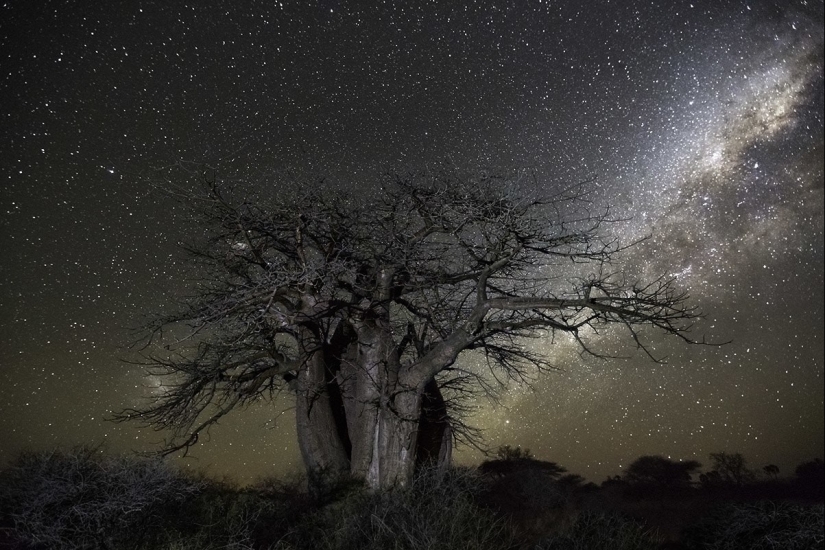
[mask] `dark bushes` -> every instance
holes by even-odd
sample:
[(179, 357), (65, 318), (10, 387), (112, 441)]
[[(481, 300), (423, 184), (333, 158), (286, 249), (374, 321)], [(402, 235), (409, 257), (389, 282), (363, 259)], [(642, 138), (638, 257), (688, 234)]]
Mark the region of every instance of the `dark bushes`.
[(303, 518), (292, 533), (279, 543), (278, 549), (311, 549), (341, 550), (355, 548), (366, 550), (471, 549), (483, 548), (493, 550), (514, 548), (514, 544), (503, 522), (477, 504), (476, 499), (481, 487), (479, 478), (473, 469), (457, 468), (443, 473), (433, 470), (426, 470), (416, 475), (409, 490), (375, 494), (363, 488), (352, 492), (340, 501), (326, 505)]
[(638, 522), (617, 513), (588, 511), (579, 515), (570, 528), (558, 533), (554, 533), (535, 544), (535, 550), (654, 550), (660, 547), (657, 536)]
[(785, 502), (759, 501), (761, 502), (736, 502), (720, 504), (703, 517), (700, 521), (686, 530), (684, 536), (685, 546), (690, 549), (739, 550), (810, 550), (825, 547), (825, 541), (822, 505), (806, 506)]
[(180, 503), (200, 491), (203, 483), (178, 475), (161, 460), (150, 460), (127, 457), (104, 457), (97, 449), (79, 448), (69, 452), (27, 453), (20, 456), (14, 465), (0, 474), (0, 508), (3, 523), (9, 526), (14, 538), (30, 546), (57, 550), (126, 547), (136, 532), (149, 532), (159, 522), (163, 521), (168, 506)]
[[(454, 468), (446, 471), (422, 470), (404, 490), (374, 493), (355, 480), (332, 483), (308, 494), (306, 480), (287, 483), (270, 478), (243, 490), (229, 484), (183, 475), (159, 460), (104, 456), (95, 449), (79, 449), (69, 452), (26, 454), (0, 474), (0, 547), (21, 550), (219, 550), (352, 550), (459, 550), (482, 549), (493, 550), (651, 550), (664, 540), (683, 543), (682, 548), (728, 550), (774, 548), (823, 548), (823, 507), (781, 502), (724, 503), (725, 496), (701, 492), (626, 498), (621, 490), (580, 487), (580, 477), (558, 478), (560, 467), (548, 469), (535, 460), (518, 457), (516, 466), (484, 474), (473, 468)], [(797, 471), (798, 479), (820, 480), (821, 462), (814, 462)], [(685, 519), (671, 526), (655, 514)]]
[(310, 496), (296, 485), (267, 480), (248, 490), (180, 475), (161, 460), (105, 457), (93, 449), (79, 449), (69, 452), (26, 454), (0, 476), (0, 520), (7, 529), (5, 544), (12, 547), (63, 550), (99, 549), (124, 550), (295, 549), (416, 549), (429, 548), (457, 549), (486, 548), (493, 550), (514, 547), (503, 522), (475, 502), (482, 485), (473, 469), (455, 469), (442, 473), (429, 469), (416, 476), (409, 490), (374, 494), (355, 481), (328, 487), (321, 495)]

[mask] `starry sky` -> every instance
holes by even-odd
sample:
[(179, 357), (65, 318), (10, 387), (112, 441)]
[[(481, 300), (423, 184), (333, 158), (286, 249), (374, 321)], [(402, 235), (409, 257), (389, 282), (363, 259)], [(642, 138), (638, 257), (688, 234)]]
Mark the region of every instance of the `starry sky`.
[[(471, 422), (485, 431), (488, 446), (519, 445), (597, 482), (646, 453), (706, 462), (711, 451), (742, 452), (755, 469), (772, 462), (789, 475), (797, 463), (823, 456), (823, 287), (823, 0), (743, 1), (738, 0), (397, 2), (289, 1), (278, 2), (16, 1), (0, 2), (0, 338), (0, 465), (20, 452), (89, 442), (116, 452), (152, 449), (162, 434), (106, 421), (107, 415), (157, 394), (161, 382), (127, 363), (133, 327), (186, 292), (190, 270), (177, 244), (200, 235), (178, 206), (147, 188), (142, 175), (179, 161), (229, 162), (261, 189), (282, 176), (316, 178), (357, 193), (376, 193), (380, 173), (446, 161), (460, 166), (530, 168), (547, 187), (593, 179), (592, 201), (628, 219), (612, 228), (623, 241), (651, 236), (619, 264), (628, 274), (674, 276), (706, 314), (693, 334), (731, 343), (721, 347), (688, 346), (671, 339), (654, 340), (654, 349), (668, 361), (658, 365), (637, 354), (615, 362), (582, 358), (570, 342), (534, 343), (562, 368), (527, 385), (503, 388), (499, 403), (479, 401)], [(200, 443), (186, 465), (244, 481), (301, 467), (288, 400), (235, 413)], [(610, 352), (631, 352), (614, 334), (604, 333), (597, 343)], [(473, 464), (483, 457), (464, 447), (456, 459)]]

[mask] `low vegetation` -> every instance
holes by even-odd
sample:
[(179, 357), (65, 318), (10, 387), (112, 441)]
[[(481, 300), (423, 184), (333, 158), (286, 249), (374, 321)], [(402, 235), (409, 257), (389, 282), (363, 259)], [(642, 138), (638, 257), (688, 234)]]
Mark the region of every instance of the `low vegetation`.
[[(716, 474), (703, 474), (702, 482), (691, 484), (685, 474), (699, 468), (694, 462), (678, 468), (659, 457), (641, 457), (624, 477), (611, 478), (597, 487), (555, 463), (535, 459), (528, 451), (506, 447), (479, 468), (424, 469), (416, 475), (411, 486), (403, 491), (370, 491), (357, 481), (337, 482), (307, 492), (305, 480), (264, 480), (248, 488), (180, 473), (161, 460), (107, 456), (97, 449), (25, 454), (0, 474), (0, 548), (72, 550), (91, 549), (124, 550), (303, 550), (340, 550), (356, 548), (367, 550), (479, 549), (500, 550), (631, 550), (666, 548), (703, 549), (806, 549), (823, 547), (823, 462), (818, 460), (800, 465), (792, 478), (780, 478), (777, 467), (765, 468), (761, 477), (745, 469), (743, 457), (716, 453)], [(726, 465), (742, 471), (718, 471)]]

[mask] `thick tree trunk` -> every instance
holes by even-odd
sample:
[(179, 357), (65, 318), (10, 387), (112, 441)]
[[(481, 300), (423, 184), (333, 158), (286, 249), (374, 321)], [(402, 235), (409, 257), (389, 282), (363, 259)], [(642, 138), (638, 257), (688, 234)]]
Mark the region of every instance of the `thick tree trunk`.
[(373, 490), (408, 486), (417, 466), (436, 464), (446, 467), (451, 459), (452, 439), (444, 401), (435, 381), (402, 384), (399, 374), (401, 367), (391, 334), (381, 324), (381, 320), (371, 319), (356, 326), (342, 324), (322, 347), (323, 351), (312, 354), (298, 378), (296, 412), (299, 444), (310, 479), (324, 482), (347, 474), (364, 480)]
[(420, 418), (418, 426), (418, 438), (416, 454), (416, 466), (419, 467), (436, 465), (440, 468), (444, 468), (450, 464), (452, 456), (452, 431), (447, 413), (446, 404), (435, 379), (431, 379), (427, 384), (423, 395)]
[(351, 472), (354, 476), (367, 479), (375, 450), (375, 434), (378, 428), (380, 404), (387, 379), (387, 368), (385, 358), (388, 352), (378, 331), (373, 328), (363, 328), (359, 330), (354, 361), (346, 371), (352, 386), (348, 393), (351, 403), (347, 408), (353, 413), (347, 418), (352, 443)]
[(373, 453), (366, 479), (369, 486), (376, 489), (389, 489), (407, 486), (412, 479), (416, 462), (418, 427), (420, 418), (422, 397), (419, 392), (414, 390), (395, 393), (394, 399), (391, 394), (382, 397), (382, 405), (379, 410), (377, 423), (373, 436)]
[(357, 385), (355, 393), (355, 411), (351, 469), (353, 475), (364, 478), (371, 488), (380, 489), (406, 485), (412, 476), (415, 463), (417, 428), (421, 411), (421, 396), (417, 388), (400, 388), (398, 372), (401, 367), (390, 331), (385, 319), (380, 316), (361, 321), (356, 328), (358, 352), (354, 375)]
[[(452, 435), (443, 401), (434, 381), (419, 389), (403, 390), (396, 385), (385, 386), (379, 392), (365, 374), (354, 378), (361, 384), (352, 384), (353, 379), (339, 376), (326, 382), (325, 388), (298, 394), (296, 411), (299, 442), (304, 462), (311, 479), (321, 482), (347, 475), (364, 479), (371, 489), (387, 489), (408, 486), (416, 467), (435, 465), (445, 467), (450, 464), (452, 448)], [(329, 395), (330, 387), (340, 388), (342, 404), (337, 408)], [(345, 437), (341, 437), (340, 428), (342, 422), (346, 427)]]
[(311, 478), (319, 476), (337, 478), (349, 471), (349, 461), (345, 447), (339, 435), (339, 428), (329, 394), (327, 371), (322, 354), (316, 352), (309, 359), (305, 367), (299, 372), (296, 389), (296, 428), (300, 450), (304, 463)]

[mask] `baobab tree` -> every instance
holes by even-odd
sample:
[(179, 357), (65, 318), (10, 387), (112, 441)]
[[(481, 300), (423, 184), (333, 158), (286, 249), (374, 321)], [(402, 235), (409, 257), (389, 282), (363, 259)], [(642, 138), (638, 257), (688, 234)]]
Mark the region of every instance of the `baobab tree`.
[[(163, 452), (187, 451), (201, 433), (235, 408), (289, 389), (294, 394), (298, 443), (309, 474), (358, 476), (374, 488), (404, 486), (422, 461), (449, 462), (453, 440), (468, 433), (446, 396), (486, 387), (485, 369), (514, 378), (553, 367), (548, 360), (523, 342), (527, 338), (545, 338), (549, 343), (565, 334), (587, 354), (603, 356), (590, 337), (608, 327), (617, 327), (655, 361), (641, 329), (648, 327), (690, 342), (688, 331), (698, 314), (672, 279), (629, 280), (612, 269), (612, 262), (627, 246), (603, 234), (612, 221), (609, 211), (594, 211), (583, 184), (548, 193), (523, 173), (510, 177), (445, 170), (384, 177), (381, 187), (365, 196), (325, 189), (282, 190), (269, 200), (238, 197), (212, 172), (201, 171), (200, 191), (182, 194), (183, 202), (193, 205), (209, 235), (199, 246), (189, 248), (201, 278), (192, 297), (177, 311), (157, 318), (148, 329), (153, 336), (171, 328), (177, 336), (145, 356), (153, 372), (171, 378), (165, 392), (142, 409), (123, 411), (118, 419), (136, 419), (173, 434)], [(479, 368), (462, 368), (459, 355), (473, 350), (485, 359)]]

